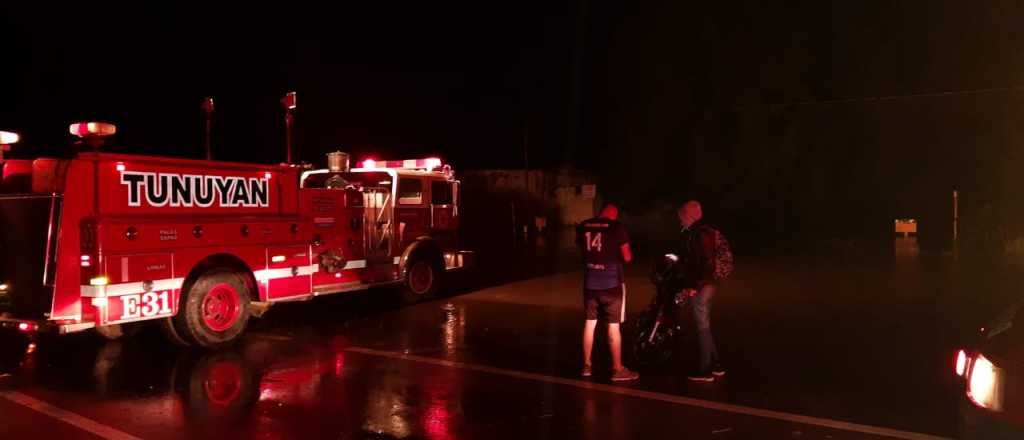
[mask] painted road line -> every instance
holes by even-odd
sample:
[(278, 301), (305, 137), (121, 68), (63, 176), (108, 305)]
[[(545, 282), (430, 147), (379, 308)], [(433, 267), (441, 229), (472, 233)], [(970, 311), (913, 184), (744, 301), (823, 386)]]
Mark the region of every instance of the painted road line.
[(142, 440), (141, 438), (128, 434), (122, 431), (52, 405), (19, 392), (1, 391), (0, 397), (12, 402), (34, 410), (100, 437), (110, 440)]
[(515, 378), (569, 386), (583, 389), (599, 391), (633, 397), (744, 415), (841, 430), (908, 440), (951, 440), (946, 438), (932, 435), (808, 416), (755, 408), (636, 389), (558, 377), (440, 359), (428, 357), (360, 347), (348, 347), (346, 351), (362, 354), (480, 372)]

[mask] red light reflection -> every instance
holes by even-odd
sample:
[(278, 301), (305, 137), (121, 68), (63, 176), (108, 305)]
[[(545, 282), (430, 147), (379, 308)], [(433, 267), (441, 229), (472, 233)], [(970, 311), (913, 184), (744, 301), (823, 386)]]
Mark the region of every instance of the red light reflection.
[(203, 384), (204, 390), (209, 401), (214, 404), (222, 406), (227, 406), (236, 400), (239, 396), (241, 392), (242, 382), (242, 374), (240, 366), (232, 362), (222, 361), (211, 366), (207, 377)]
[(447, 409), (445, 400), (432, 401), (430, 405), (426, 410), (424, 415), (423, 426), (428, 438), (434, 440), (449, 440), (453, 438), (450, 433), (450, 426), (451, 415)]

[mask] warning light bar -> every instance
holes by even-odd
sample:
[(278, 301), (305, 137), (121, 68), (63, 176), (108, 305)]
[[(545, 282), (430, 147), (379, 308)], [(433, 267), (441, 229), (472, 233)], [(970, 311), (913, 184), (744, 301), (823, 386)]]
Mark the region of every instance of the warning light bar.
[(69, 130), (70, 134), (81, 138), (90, 137), (101, 137), (114, 135), (116, 132), (116, 126), (112, 124), (97, 122), (84, 122), (82, 123), (75, 123), (70, 125)]
[(390, 169), (419, 170), (432, 171), (441, 167), (443, 162), (438, 158), (427, 158), (425, 159), (402, 160), (390, 161), (383, 161), (379, 162), (372, 159), (363, 160), (362, 165), (362, 169)]
[(0, 145), (8, 145), (18, 143), (20, 139), (20, 135), (18, 133), (5, 131), (0, 131)]

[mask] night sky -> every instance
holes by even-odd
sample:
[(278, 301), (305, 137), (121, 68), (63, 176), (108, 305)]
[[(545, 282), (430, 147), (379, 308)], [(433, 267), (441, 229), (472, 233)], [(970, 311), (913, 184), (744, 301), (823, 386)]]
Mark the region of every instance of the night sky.
[(217, 104), (216, 145), (217, 157), (269, 162), (283, 160), (283, 120), (278, 98), (291, 89), (298, 93), (297, 135), (301, 159), (322, 162), (320, 153), (340, 149), (363, 155), (398, 158), (438, 154), (463, 167), (521, 167), (524, 127), (530, 122), (535, 164), (549, 165), (562, 158), (556, 151), (565, 135), (573, 13), (568, 5), (520, 2), (505, 4), (418, 2), (380, 6), (301, 6), (289, 1), (271, 8), (134, 4), (101, 7), (89, 2), (61, 8), (22, 7), (8, 4), (0, 8), (0, 37), (5, 49), (0, 85), (0, 125), (24, 133), (25, 148), (44, 148), (67, 143), (66, 126), (76, 120), (106, 120), (119, 125), (118, 143), (126, 149), (147, 153), (192, 156), (201, 154), (200, 100), (213, 95)]
[(735, 236), (778, 237), (889, 236), (893, 217), (923, 218), (924, 239), (947, 236), (950, 191), (964, 192), (965, 227), (1002, 236), (1024, 235), (1024, 208), (1015, 199), (1023, 178), (1024, 64), (1023, 2), (1011, 1), (716, 2), (575, 0), (566, 2), (399, 3), (373, 6), (343, 3), (330, 7), (287, 2), (271, 7), (136, 5), (0, 6), (0, 41), (4, 41), (0, 86), (0, 126), (24, 133), (24, 150), (45, 151), (67, 146), (66, 124), (78, 120), (106, 120), (119, 124), (118, 149), (142, 153), (197, 157), (202, 154), (200, 100), (211, 95), (217, 100), (215, 156), (230, 160), (277, 162), (283, 159), (283, 116), (277, 100), (290, 89), (298, 92), (297, 157), (320, 165), (323, 153), (339, 149), (365, 156), (398, 158), (440, 155), (460, 169), (521, 167), (527, 126), (530, 167), (578, 166), (593, 171), (603, 194), (622, 203), (631, 214), (660, 216), (687, 197), (704, 199), (721, 224)]

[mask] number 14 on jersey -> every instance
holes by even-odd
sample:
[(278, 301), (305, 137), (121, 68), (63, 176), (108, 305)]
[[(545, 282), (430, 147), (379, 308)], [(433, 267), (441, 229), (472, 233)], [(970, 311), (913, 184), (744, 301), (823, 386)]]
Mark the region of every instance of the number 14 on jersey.
[(600, 232), (593, 233), (589, 232), (585, 232), (586, 250), (589, 252), (594, 251), (601, 252), (602, 246), (602, 233)]

